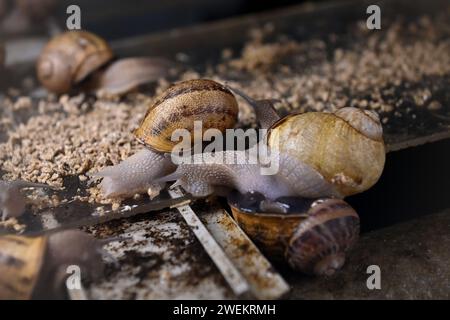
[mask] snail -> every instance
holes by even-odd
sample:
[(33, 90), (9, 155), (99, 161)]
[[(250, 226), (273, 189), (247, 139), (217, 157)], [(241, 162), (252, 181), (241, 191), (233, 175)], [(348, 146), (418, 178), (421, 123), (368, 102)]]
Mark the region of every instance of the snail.
[(45, 184), (33, 183), (19, 180), (13, 181), (4, 181), (0, 180), (0, 208), (1, 216), (2, 220), (12, 217), (18, 217), (22, 215), (25, 211), (26, 204), (24, 196), (21, 194), (20, 190), (24, 188), (47, 188), (51, 187)]
[(114, 55), (111, 48), (105, 40), (95, 34), (85, 31), (67, 31), (51, 39), (44, 48), (41, 53), (36, 66), (38, 79), (45, 88), (57, 94), (68, 93), (76, 88), (91, 91), (101, 91), (108, 95), (122, 95), (143, 84), (155, 81), (161, 77), (167, 76), (173, 64), (168, 60), (161, 58), (142, 57), (136, 58), (129, 58), (113, 61)]
[(113, 59), (113, 52), (105, 40), (89, 32), (83, 31), (68, 31), (56, 36), (50, 40), (44, 48), (39, 57), (37, 64), (37, 75), (40, 82), (49, 90), (56, 93), (68, 93), (74, 85), (78, 84), (92, 73)]
[(261, 212), (261, 203), (265, 201), (263, 195), (256, 193), (241, 194), (234, 192), (229, 194), (228, 201), (234, 218), (250, 238), (269, 256), (274, 260), (286, 260), (293, 269), (308, 274), (323, 275), (330, 276), (343, 266), (346, 254), (356, 242), (359, 236), (359, 218), (357, 214), (345, 201), (338, 199), (325, 199), (279, 198), (280, 203), (290, 210), (285, 214), (274, 213), (269, 209)]
[[(385, 148), (382, 135), (382, 126), (378, 116), (375, 112), (351, 107), (342, 108), (333, 113), (317, 112), (311, 112), (299, 114), (291, 114), (281, 119), (274, 109), (272, 103), (268, 100), (255, 101), (237, 89), (228, 88), (240, 95), (253, 106), (262, 128), (269, 128), (265, 141), (269, 150), (279, 154), (281, 173), (287, 172), (298, 179), (287, 178), (293, 183), (287, 191), (309, 189), (304, 183), (314, 185), (322, 185), (322, 178), (334, 187), (334, 194), (322, 194), (321, 196), (336, 196), (341, 198), (365, 191), (375, 184), (380, 177), (384, 167), (385, 159)], [(172, 174), (162, 180), (168, 181), (177, 180), (177, 184), (189, 191), (193, 191), (202, 183), (204, 189), (213, 189), (212, 185), (221, 186), (231, 181), (235, 182), (233, 187), (237, 186), (239, 181), (250, 179), (265, 179), (255, 175), (244, 176), (239, 173), (235, 173), (232, 167), (224, 168), (222, 164), (203, 162), (205, 163), (190, 165), (182, 165), (177, 168), (177, 174)], [(317, 180), (305, 179), (300, 178), (305, 174), (296, 174), (296, 170), (305, 170), (316, 171)], [(216, 180), (211, 172), (222, 171), (227, 173), (227, 178), (222, 176)], [(311, 194), (296, 193), (297, 196), (310, 197)], [(285, 164), (291, 163), (292, 170), (285, 168)], [(290, 192), (279, 196), (294, 196)], [(272, 198), (270, 194), (263, 194), (267, 197)], [(256, 185), (261, 183), (252, 182)], [(195, 180), (195, 185), (191, 185)]]
[(115, 166), (107, 167), (97, 173), (92, 174), (93, 178), (103, 178), (100, 187), (105, 197), (125, 197), (151, 190), (150, 194), (153, 196), (158, 194), (166, 183), (157, 179), (174, 171), (175, 167), (169, 154), (177, 143), (171, 139), (174, 131), (178, 129), (186, 129), (193, 135), (195, 121), (202, 121), (203, 125), (202, 130), (214, 128), (223, 132), (228, 128), (233, 128), (237, 120), (238, 110), (237, 102), (231, 92), (222, 85), (214, 81), (205, 79), (198, 79), (180, 82), (170, 87), (155, 99), (154, 103), (150, 106), (141, 123), (134, 133), (136, 139), (146, 147), (136, 154)]
[(102, 249), (99, 241), (87, 233), (77, 230), (65, 230), (54, 234), (32, 237), (16, 235), (8, 235), (0, 236), (0, 299), (29, 299), (34, 298), (43, 299), (64, 297), (64, 282), (68, 275), (67, 266), (74, 265), (79, 267), (83, 279), (88, 278), (94, 280), (102, 276), (104, 267), (102, 259)]
[(230, 88), (234, 92), (241, 96), (253, 107), (262, 127), (270, 129), (266, 138), (268, 146), (280, 152), (287, 153), (314, 168), (336, 187), (340, 194), (347, 196), (362, 192), (373, 186), (379, 179), (384, 167), (386, 153), (384, 144), (382, 126), (378, 114), (373, 111), (360, 109), (352, 107), (346, 107), (339, 109), (333, 113), (317, 112), (310, 112), (299, 114), (291, 114), (281, 119), (277, 114), (271, 102), (267, 100), (255, 101), (238, 89)]

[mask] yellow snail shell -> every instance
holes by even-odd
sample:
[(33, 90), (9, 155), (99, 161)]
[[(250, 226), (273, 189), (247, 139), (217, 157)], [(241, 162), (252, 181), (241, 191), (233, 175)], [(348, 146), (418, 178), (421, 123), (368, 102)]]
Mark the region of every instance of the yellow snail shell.
[(385, 148), (382, 136), (382, 127), (377, 114), (375, 112), (353, 108), (343, 108), (334, 113), (313, 112), (289, 115), (274, 124), (271, 128), (268, 135), (268, 142), (269, 146), (298, 158), (301, 161), (313, 167), (329, 181), (335, 185), (337, 189), (343, 196), (347, 196), (365, 191), (375, 184), (381, 175), (385, 161)]
[(180, 142), (171, 140), (173, 130), (180, 129), (186, 129), (192, 133), (194, 130), (194, 121), (202, 121), (202, 128), (203, 132), (210, 128), (214, 128), (224, 132), (229, 128), (233, 128), (237, 120), (238, 110), (238, 105), (236, 100), (232, 93), (222, 85), (212, 80), (201, 79), (185, 81), (175, 84), (160, 95), (149, 109), (139, 127), (135, 132), (136, 138), (147, 146), (156, 151), (163, 152), (171, 152), (173, 147)]

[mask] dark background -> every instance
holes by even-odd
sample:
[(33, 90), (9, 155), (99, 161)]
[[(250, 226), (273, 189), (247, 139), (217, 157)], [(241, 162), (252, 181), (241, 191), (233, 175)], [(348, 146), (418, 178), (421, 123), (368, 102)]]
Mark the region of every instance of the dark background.
[[(82, 16), (82, 28), (97, 33), (110, 40), (171, 29), (240, 15), (277, 9), (306, 2), (301, 0), (256, 1), (246, 0), (170, 0), (166, 1), (146, 0), (80, 0), (76, 1), (70, 0), (58, 0), (54, 14), (59, 25), (64, 26), (67, 17), (66, 8), (72, 4), (80, 5)], [(309, 1), (309, 3), (323, 2), (319, 0)]]

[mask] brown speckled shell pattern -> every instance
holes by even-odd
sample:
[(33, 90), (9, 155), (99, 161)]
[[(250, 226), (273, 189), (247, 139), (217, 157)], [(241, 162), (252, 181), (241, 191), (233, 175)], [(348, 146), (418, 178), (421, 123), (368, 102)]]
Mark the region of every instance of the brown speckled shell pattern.
[(238, 105), (236, 99), (230, 91), (220, 84), (211, 80), (200, 79), (196, 80), (190, 80), (178, 83), (172, 86), (156, 99), (154, 103), (149, 109), (139, 127), (135, 132), (136, 138), (147, 146), (154, 150), (161, 152), (170, 152), (179, 141), (171, 141), (172, 133), (177, 129), (186, 129), (190, 132), (192, 138), (194, 129), (194, 121), (202, 121), (202, 126), (203, 132), (210, 128), (214, 128), (224, 132), (229, 128), (234, 128), (237, 121), (238, 111)]
[(47, 245), (47, 237), (28, 237), (13, 235), (0, 236), (0, 299), (12, 299), (17, 300), (30, 299), (35, 285), (42, 267)]
[(328, 199), (319, 202), (318, 204), (312, 206), (308, 213), (309, 217), (301, 221), (295, 230), (289, 242), (286, 252), (286, 258), (289, 264), (292, 268), (309, 274), (313, 274), (315, 265), (324, 257), (338, 253), (345, 253), (355, 244), (359, 237), (359, 232), (360, 228), (358, 215), (346, 202), (336, 199)]

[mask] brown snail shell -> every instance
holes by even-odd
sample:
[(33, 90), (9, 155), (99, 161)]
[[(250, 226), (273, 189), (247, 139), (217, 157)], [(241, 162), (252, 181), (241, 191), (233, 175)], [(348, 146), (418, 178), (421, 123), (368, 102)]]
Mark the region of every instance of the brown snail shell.
[(38, 237), (32, 238), (14, 235), (8, 235), (0, 237), (0, 299), (30, 299), (44, 260), (45, 250), (47, 241), (47, 237)]
[(308, 218), (299, 223), (290, 240), (285, 254), (288, 262), (292, 268), (311, 274), (324, 275), (332, 275), (337, 270), (342, 267), (345, 261), (345, 254), (356, 242), (359, 236), (359, 218), (357, 214), (345, 201), (337, 199), (327, 199), (318, 201), (312, 204), (311, 208), (308, 212)]
[(294, 198), (290, 199), (292, 207), (290, 212), (286, 214), (267, 212), (260, 212), (258, 208), (240, 204), (243, 200), (242, 195), (236, 197), (236, 192), (233, 196), (229, 196), (228, 201), (233, 215), (240, 226), (253, 241), (271, 258), (275, 260), (286, 260), (293, 269), (309, 274), (324, 275), (330, 275), (342, 267), (345, 260), (345, 254), (356, 242), (359, 236), (359, 218), (357, 214), (345, 201), (338, 199), (327, 199), (313, 200)]
[(53, 38), (49, 42), (44, 48), (37, 62), (37, 75), (42, 85), (52, 92), (59, 93), (66, 93), (70, 91), (73, 85), (79, 83), (113, 58), (113, 53), (106, 41), (95, 35), (89, 32), (83, 31), (68, 31)]
[(377, 182), (383, 170), (385, 161), (385, 148), (382, 136), (382, 127), (377, 114), (371, 111), (365, 111), (355, 108), (343, 108), (334, 113), (313, 112), (289, 115), (274, 124), (271, 128), (268, 135), (268, 146), (289, 154), (310, 165), (323, 175), (327, 181), (333, 183), (342, 195), (346, 196), (362, 192), (368, 189)]
[(170, 152), (175, 145), (180, 142), (171, 140), (172, 133), (177, 129), (186, 129), (193, 133), (194, 129), (194, 121), (201, 121), (203, 132), (210, 128), (214, 128), (224, 132), (228, 128), (233, 128), (237, 120), (238, 110), (238, 105), (236, 100), (232, 93), (222, 85), (214, 81), (205, 79), (197, 79), (180, 82), (172, 86), (160, 95), (148, 110), (141, 124), (135, 132), (136, 138), (147, 146), (154, 150), (161, 152)]

